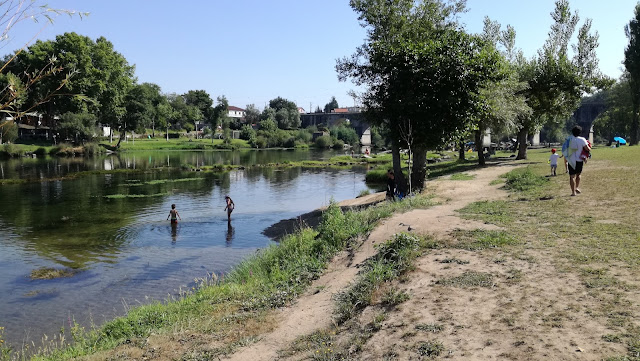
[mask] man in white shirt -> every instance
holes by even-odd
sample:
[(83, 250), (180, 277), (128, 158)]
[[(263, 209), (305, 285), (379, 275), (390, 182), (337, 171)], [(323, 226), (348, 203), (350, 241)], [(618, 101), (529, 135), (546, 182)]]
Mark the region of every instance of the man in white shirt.
[(582, 193), (579, 188), (583, 166), (583, 160), (581, 156), (583, 149), (588, 151), (592, 150), (585, 138), (580, 136), (582, 129), (580, 126), (576, 125), (572, 130), (573, 137), (570, 138), (569, 145), (568, 155), (566, 158), (568, 162), (568, 167), (570, 178), (570, 185), (572, 193), (571, 196)]

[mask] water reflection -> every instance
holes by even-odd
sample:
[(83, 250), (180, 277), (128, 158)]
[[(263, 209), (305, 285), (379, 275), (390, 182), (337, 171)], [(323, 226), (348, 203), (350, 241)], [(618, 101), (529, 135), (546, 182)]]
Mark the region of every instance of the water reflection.
[(172, 243), (175, 244), (177, 240), (178, 234), (178, 223), (176, 222), (171, 222), (170, 225), (171, 229), (171, 233)]
[(226, 242), (226, 247), (230, 247), (231, 246), (235, 231), (231, 223), (231, 220), (228, 220), (227, 223)]

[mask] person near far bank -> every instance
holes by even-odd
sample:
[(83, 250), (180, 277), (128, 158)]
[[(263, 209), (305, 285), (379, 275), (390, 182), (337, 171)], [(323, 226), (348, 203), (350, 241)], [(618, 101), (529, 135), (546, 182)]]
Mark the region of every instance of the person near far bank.
[(227, 195), (225, 197), (226, 206), (224, 210), (227, 211), (228, 219), (229, 222), (230, 220), (230, 216), (235, 207), (235, 205), (232, 199)]
[(569, 141), (568, 154), (564, 156), (567, 158), (570, 179), (571, 197), (581, 193), (580, 184), (584, 161), (581, 157), (583, 151), (590, 152), (591, 148), (588, 141), (584, 137), (580, 137), (583, 128), (577, 125), (572, 130), (572, 136)]

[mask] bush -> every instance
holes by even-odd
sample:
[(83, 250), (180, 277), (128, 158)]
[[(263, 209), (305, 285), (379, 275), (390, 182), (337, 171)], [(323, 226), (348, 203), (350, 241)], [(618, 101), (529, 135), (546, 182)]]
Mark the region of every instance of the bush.
[(357, 134), (357, 132), (353, 128), (342, 125), (330, 130), (331, 136), (342, 141), (346, 144), (349, 144), (353, 146), (358, 146), (360, 143), (360, 139)]
[(338, 139), (337, 139), (333, 141), (333, 146), (331, 146), (335, 149), (343, 149), (345, 144), (342, 140)]
[(295, 137), (291, 137), (285, 141), (283, 145), (284, 147), (289, 148), (294, 148), (296, 145), (296, 139)]
[(250, 141), (251, 139), (256, 137), (256, 132), (251, 126), (251, 125), (246, 124), (242, 126), (240, 133), (240, 138), (245, 140)]
[(15, 141), (18, 137), (18, 127), (16, 123), (10, 120), (6, 120), (4, 121), (0, 121), (0, 138), (1, 142), (10, 143)]
[(257, 136), (255, 139), (255, 143), (251, 143), (252, 147), (261, 148), (266, 148), (268, 144), (267, 139), (263, 136)]
[(4, 144), (2, 150), (0, 154), (5, 157), (19, 157), (23, 154), (22, 153), (20, 149), (17, 145), (11, 144)]
[(315, 142), (316, 147), (321, 148), (330, 148), (332, 144), (331, 139), (330, 137), (325, 135), (326, 136), (321, 136), (316, 139)]
[(40, 147), (34, 151), (34, 155), (35, 154), (38, 156), (45, 156), (46, 154), (46, 149), (42, 147)]
[(97, 143), (88, 143), (84, 145), (84, 154), (87, 155), (94, 155), (98, 154), (103, 153), (104, 149), (105, 148), (100, 147)]

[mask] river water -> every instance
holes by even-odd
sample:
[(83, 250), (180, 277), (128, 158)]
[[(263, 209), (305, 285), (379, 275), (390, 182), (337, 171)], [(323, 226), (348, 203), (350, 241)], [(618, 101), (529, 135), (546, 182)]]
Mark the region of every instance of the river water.
[[(68, 176), (80, 171), (134, 169), (141, 171), (92, 174), (70, 179), (0, 185), (0, 326), (5, 327), (4, 339), (14, 347), (31, 340), (38, 343), (44, 334), (52, 335), (75, 320), (83, 326), (98, 325), (125, 312), (128, 307), (157, 300), (163, 301), (194, 285), (194, 279), (226, 272), (243, 259), (274, 242), (262, 234), (263, 229), (283, 219), (288, 219), (328, 204), (333, 198), (337, 201), (356, 197), (361, 191), (369, 189), (364, 182), (365, 169), (336, 170), (320, 169), (251, 167), (222, 174), (182, 171), (180, 165), (239, 164), (243, 165), (327, 158), (336, 153), (309, 151), (243, 151), (239, 152), (140, 152), (94, 158), (28, 159), (0, 161), (0, 178), (19, 178), (42, 179)], [(31, 280), (31, 272), (43, 268), (65, 269), (73, 272), (73, 276), (48, 280)], [(173, 227), (166, 220), (172, 202), (176, 205), (183, 220)], [(227, 193), (236, 203), (231, 224), (227, 223), (224, 200)]]

